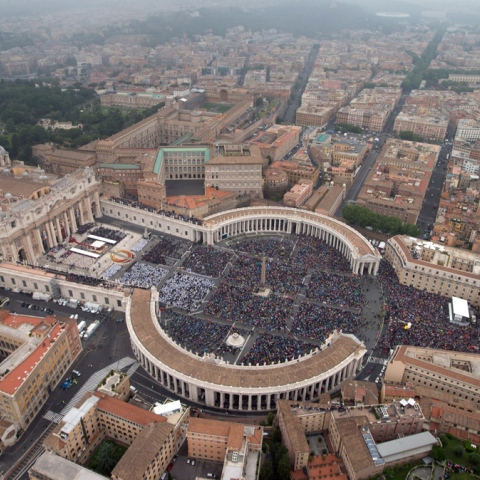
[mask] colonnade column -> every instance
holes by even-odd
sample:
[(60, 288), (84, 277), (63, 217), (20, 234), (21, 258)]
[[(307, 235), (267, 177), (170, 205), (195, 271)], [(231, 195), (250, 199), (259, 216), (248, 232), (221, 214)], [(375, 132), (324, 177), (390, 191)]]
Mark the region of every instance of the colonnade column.
[(85, 223), (83, 208), (84, 208), (83, 199), (79, 201), (79, 210), (81, 225), (84, 225)]
[(74, 233), (76, 232), (78, 228), (77, 226), (74, 207), (73, 207), (69, 209), (69, 212), (71, 224), (72, 233)]
[(34, 229), (35, 234), (37, 243), (39, 247), (39, 251), (42, 253), (45, 253), (45, 249), (44, 248), (42, 239), (42, 235), (40, 231), (40, 227), (38, 227)]

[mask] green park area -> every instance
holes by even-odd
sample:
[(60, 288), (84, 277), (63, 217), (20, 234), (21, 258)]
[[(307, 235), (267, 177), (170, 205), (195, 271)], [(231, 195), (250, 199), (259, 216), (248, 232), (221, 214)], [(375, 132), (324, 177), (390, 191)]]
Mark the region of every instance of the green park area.
[(210, 112), (219, 113), (224, 113), (228, 111), (228, 110), (232, 108), (232, 105), (228, 104), (212, 103), (207, 103), (201, 107)]

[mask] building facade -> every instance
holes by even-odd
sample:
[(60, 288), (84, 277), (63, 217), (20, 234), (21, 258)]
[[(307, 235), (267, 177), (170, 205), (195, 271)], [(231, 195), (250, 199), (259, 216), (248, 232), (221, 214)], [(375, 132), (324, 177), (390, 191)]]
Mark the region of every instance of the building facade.
[(93, 222), (95, 217), (101, 216), (98, 187), (93, 170), (86, 167), (60, 179), (51, 179), (45, 174), (25, 171), (18, 177), (11, 173), (0, 174), (0, 187), (3, 192), (3, 208), (0, 214), (0, 228), (1, 260), (13, 262), (19, 261), (34, 264), (36, 258), (61, 242), (82, 225)]
[(0, 310), (0, 344), (1, 354), (4, 359), (0, 365), (0, 412), (3, 418), (8, 419), (16, 425), (17, 430), (26, 428), (37, 414), (70, 366), (82, 350), (78, 329), (75, 320), (65, 319), (49, 316), (44, 318), (25, 315), (18, 315), (5, 310)]
[(448, 297), (455, 296), (466, 300), (473, 305), (480, 305), (480, 254), (464, 250), (433, 243), (401, 235), (390, 238), (386, 244), (385, 257), (391, 264), (397, 274), (400, 283)]

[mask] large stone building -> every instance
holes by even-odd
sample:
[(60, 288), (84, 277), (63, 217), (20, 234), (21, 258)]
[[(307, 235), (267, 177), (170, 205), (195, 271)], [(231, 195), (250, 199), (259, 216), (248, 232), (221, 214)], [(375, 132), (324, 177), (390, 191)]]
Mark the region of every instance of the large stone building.
[(448, 394), (453, 394), (459, 401), (472, 402), (479, 408), (480, 404), (480, 377), (479, 372), (480, 358), (478, 354), (457, 352), (428, 348), (411, 346), (397, 346), (387, 365), (384, 378), (386, 382), (397, 384), (411, 383), (415, 386), (427, 387)]
[(250, 139), (248, 143), (259, 146), (261, 154), (264, 159), (269, 159), (270, 162), (280, 160), (298, 144), (300, 140), (301, 127), (295, 126), (273, 125), (265, 131), (260, 133), (255, 139)]
[(0, 412), (3, 419), (11, 422), (14, 434), (7, 438), (7, 445), (15, 442), (17, 438), (15, 434), (20, 429), (25, 430), (40, 410), (73, 362), (78, 356), (82, 350), (78, 329), (75, 320), (46, 316), (45, 318), (26, 315), (21, 315), (5, 310), (0, 310), (0, 341), (1, 355), (4, 359), (0, 365)]
[[(311, 449), (305, 435), (323, 432), (327, 432), (334, 454), (341, 458), (350, 479), (365, 479), (381, 475), (385, 468), (427, 456), (436, 440), (429, 432), (423, 432), (424, 417), (420, 407), (416, 402), (404, 406), (407, 402), (397, 402), (387, 405), (382, 405), (350, 407), (320, 400), (320, 403), (296, 402), (280, 400), (278, 406), (276, 421), (282, 433), (282, 440), (288, 449), (291, 466), (294, 471), (307, 468)], [(399, 440), (404, 443), (398, 444)]]
[(265, 163), (260, 153), (259, 147), (252, 145), (216, 145), (213, 149), (213, 155), (205, 165), (205, 185), (227, 191), (233, 192), (239, 195), (244, 194), (249, 194), (254, 197), (263, 197), (262, 180), (262, 170)]
[(257, 465), (261, 451), (263, 436), (263, 427), (210, 419), (196, 418), (191, 418), (189, 423), (187, 432), (188, 456), (195, 459), (222, 463), (224, 471), (225, 478), (243, 478), (244, 472), (251, 469), (253, 465)]
[(9, 171), (0, 173), (0, 226), (1, 260), (14, 262), (18, 261), (33, 264), (38, 257), (65, 239), (81, 225), (93, 222), (96, 216), (101, 216), (98, 186), (92, 169), (78, 170), (60, 179), (47, 175), (42, 170), (33, 170), (23, 167), (14, 167)]
[(432, 171), (436, 164), (440, 150), (440, 146), (421, 143), (411, 142), (393, 139), (389, 139), (384, 146), (364, 184), (358, 196), (357, 204), (367, 207), (376, 213), (400, 218), (403, 222), (416, 223), (430, 178)]
[(392, 265), (398, 277), (399, 282), (405, 285), (410, 285), (418, 289), (449, 297), (454, 296), (462, 298), (474, 305), (480, 305), (480, 254), (410, 237), (400, 235), (389, 239), (386, 246), (385, 257)]
[(44, 442), (45, 449), (69, 460), (81, 463), (85, 462), (94, 450), (108, 437), (129, 447), (124, 455), (112, 472), (112, 479), (120, 480), (158, 479), (186, 438), (185, 424), (188, 424), (190, 411), (187, 407), (177, 413), (163, 416), (101, 393), (88, 393), (66, 414), (58, 425), (47, 437)]
[(165, 95), (157, 93), (136, 92), (122, 91), (110, 91), (100, 96), (100, 104), (107, 107), (113, 106), (125, 108), (140, 109), (145, 109), (150, 108), (165, 102)]

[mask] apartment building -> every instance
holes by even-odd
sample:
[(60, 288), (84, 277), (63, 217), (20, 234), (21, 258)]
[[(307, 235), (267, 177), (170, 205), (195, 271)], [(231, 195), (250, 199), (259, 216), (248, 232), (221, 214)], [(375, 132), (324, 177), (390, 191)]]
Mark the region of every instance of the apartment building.
[(375, 164), (364, 183), (357, 200), (358, 204), (370, 208), (373, 212), (400, 218), (403, 222), (416, 223), (433, 168), (435, 167), (440, 149), (437, 145), (389, 139), (384, 146), (381, 153), (378, 157)]
[(246, 425), (232, 422), (198, 418), (194, 417), (190, 419), (187, 432), (188, 456), (192, 458), (203, 460), (223, 463), (223, 471), (222, 478), (244, 478), (246, 470), (258, 462), (262, 447), (263, 437), (263, 427)]
[(283, 198), (283, 202), (286, 206), (293, 207), (297, 208), (304, 204), (307, 199), (312, 195), (312, 190), (313, 186), (311, 180), (303, 179), (297, 184), (293, 186), (289, 192), (285, 193)]
[(419, 136), (425, 139), (441, 141), (445, 138), (449, 122), (449, 116), (440, 109), (428, 108), (421, 106), (411, 105), (404, 107), (402, 111), (396, 117), (394, 125), (394, 132), (398, 134), (404, 131), (410, 131)]
[(262, 157), (271, 161), (269, 162), (280, 160), (296, 146), (298, 145), (300, 139), (301, 127), (295, 126), (284, 126), (274, 124), (264, 132), (262, 132), (254, 139), (250, 139), (248, 143), (259, 147)]
[(448, 297), (455, 296), (466, 300), (473, 305), (480, 306), (480, 254), (406, 236), (398, 235), (389, 239), (386, 244), (385, 257), (393, 267), (398, 277), (399, 282), (405, 285), (410, 285), (416, 288)]
[(457, 129), (455, 137), (455, 142), (458, 139), (463, 139), (463, 140), (472, 142), (480, 139), (480, 122), (476, 120), (472, 119), (459, 119)]
[(320, 168), (309, 165), (304, 165), (297, 162), (291, 161), (278, 161), (271, 164), (270, 168), (278, 169), (283, 171), (287, 173), (288, 178), (288, 182), (290, 187), (298, 183), (300, 180), (305, 179), (311, 180), (314, 185), (316, 183), (320, 174)]
[(296, 113), (296, 119), (295, 121), (296, 125), (308, 127), (322, 127), (328, 123), (331, 118), (332, 118), (336, 111), (335, 107), (331, 106), (315, 105), (308, 105), (298, 107)]
[(453, 394), (459, 401), (472, 402), (478, 408), (480, 404), (480, 395), (479, 391), (480, 383), (477, 371), (479, 359), (479, 354), (456, 352), (429, 348), (409, 346), (397, 346), (387, 365), (385, 373), (385, 381), (393, 384), (402, 385), (409, 383), (416, 387), (425, 387), (448, 394)]
[[(67, 318), (59, 318), (47, 315), (45, 318), (13, 313), (6, 310), (0, 310), (0, 352), (3, 360), (0, 366), (0, 413), (4, 419), (12, 423), (16, 431), (27, 428), (30, 423), (47, 400), (51, 392), (58, 384), (65, 373), (82, 350), (78, 329), (75, 321)], [(9, 444), (15, 443), (16, 437), (9, 437)]]
[[(420, 407), (414, 400), (403, 400), (386, 405), (370, 405), (348, 406), (324, 400), (316, 403), (281, 400), (276, 403), (278, 407), (276, 421), (282, 434), (282, 439), (289, 453), (292, 469), (296, 471), (307, 468), (309, 464), (310, 447), (306, 439), (306, 434), (322, 432), (327, 435), (333, 448), (333, 454), (341, 458), (349, 478), (359, 480), (382, 474), (385, 468), (416, 459), (426, 457), (437, 440), (429, 433), (422, 431), (425, 419)], [(368, 387), (367, 382), (358, 382), (357, 388)], [(347, 384), (346, 391), (351, 387)]]
[(188, 422), (190, 413), (188, 408), (163, 409), (161, 414), (148, 411), (98, 391), (93, 393), (87, 393), (66, 415), (44, 442), (45, 449), (68, 460), (83, 463), (106, 437), (130, 447), (112, 472), (112, 478), (118, 480), (157, 479), (165, 470), (167, 466), (184, 441), (186, 433), (184, 426)]

